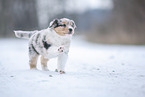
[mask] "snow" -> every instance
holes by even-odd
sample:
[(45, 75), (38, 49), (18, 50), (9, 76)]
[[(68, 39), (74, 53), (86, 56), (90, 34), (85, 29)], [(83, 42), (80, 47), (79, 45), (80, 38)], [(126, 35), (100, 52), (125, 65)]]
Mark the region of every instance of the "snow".
[(50, 71), (41, 71), (40, 60), (38, 62), (38, 70), (29, 70), (28, 59), (28, 49), (27, 45), (29, 40), (17, 39), (0, 39), (0, 52), (1, 50), (0, 57), (0, 97), (145, 97), (145, 46), (125, 45), (108, 45), (96, 44), (90, 43), (80, 39), (80, 37), (76, 37), (72, 40), (72, 44), (71, 46), (69, 55), (69, 59), (66, 66), (66, 74), (60, 74), (53, 71), (56, 69), (56, 59), (53, 59), (48, 62), (48, 66)]

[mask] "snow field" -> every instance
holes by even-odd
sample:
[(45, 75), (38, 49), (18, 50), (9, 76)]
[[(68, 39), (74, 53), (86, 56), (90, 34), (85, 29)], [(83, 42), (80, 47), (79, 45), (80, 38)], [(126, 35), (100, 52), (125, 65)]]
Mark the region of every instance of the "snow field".
[(48, 62), (48, 67), (50, 71), (41, 71), (40, 59), (38, 62), (38, 70), (29, 70), (28, 59), (28, 40), (16, 39), (0, 39), (0, 45), (1, 43), (0, 49), (1, 53), (0, 54), (0, 97), (59, 97), (145, 97), (145, 46), (137, 46), (129, 45), (131, 46), (123, 45), (105, 45), (89, 43), (80, 39), (77, 37), (72, 40), (72, 43), (69, 54), (69, 58), (66, 67), (66, 74), (60, 74), (53, 71), (56, 69), (56, 59), (53, 59)]

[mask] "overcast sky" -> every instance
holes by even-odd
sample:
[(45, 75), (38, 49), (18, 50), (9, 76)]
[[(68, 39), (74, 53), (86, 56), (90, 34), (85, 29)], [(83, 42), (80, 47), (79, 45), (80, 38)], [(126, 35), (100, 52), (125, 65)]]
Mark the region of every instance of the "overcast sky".
[(65, 4), (68, 5), (66, 7), (66, 11), (72, 12), (71, 11), (79, 12), (83, 12), (90, 9), (112, 9), (113, 7), (113, 5), (112, 0), (67, 0), (69, 1)]

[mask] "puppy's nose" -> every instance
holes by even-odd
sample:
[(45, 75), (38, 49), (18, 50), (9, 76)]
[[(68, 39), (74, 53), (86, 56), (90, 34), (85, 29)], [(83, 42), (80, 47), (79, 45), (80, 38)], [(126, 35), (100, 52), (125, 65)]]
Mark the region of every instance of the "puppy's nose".
[(69, 32), (72, 32), (72, 30), (73, 29), (69, 28)]

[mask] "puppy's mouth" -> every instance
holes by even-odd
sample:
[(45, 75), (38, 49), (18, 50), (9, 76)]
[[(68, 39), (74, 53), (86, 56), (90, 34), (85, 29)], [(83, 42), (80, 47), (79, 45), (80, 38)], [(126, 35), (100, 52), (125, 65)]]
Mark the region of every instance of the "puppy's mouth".
[(73, 35), (74, 33), (69, 31), (68, 33), (63, 33), (66, 35)]

